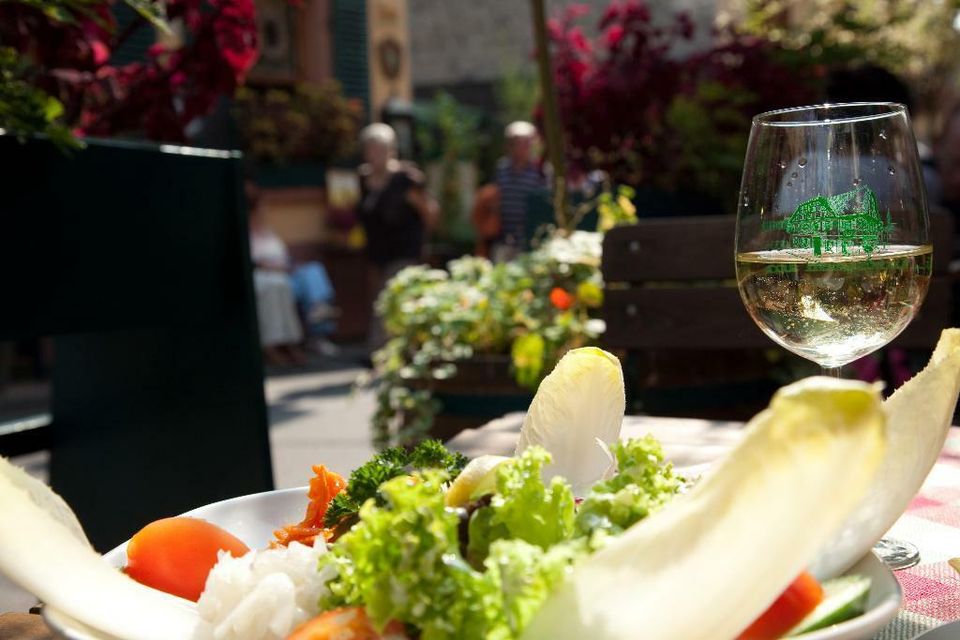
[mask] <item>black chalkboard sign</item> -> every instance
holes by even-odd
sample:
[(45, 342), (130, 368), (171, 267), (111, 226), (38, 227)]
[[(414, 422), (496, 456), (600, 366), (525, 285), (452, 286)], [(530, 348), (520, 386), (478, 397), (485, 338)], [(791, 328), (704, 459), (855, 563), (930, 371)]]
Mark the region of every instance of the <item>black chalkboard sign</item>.
[(85, 149), (67, 155), (43, 140), (20, 141), (0, 134), (0, 164), (3, 168), (3, 188), (0, 197), (0, 340), (51, 335), (54, 340), (52, 423), (48, 428), (51, 485), (74, 507), (97, 549), (105, 550), (120, 542), (149, 521), (221, 499), (272, 488), (262, 364), (258, 342), (239, 154), (177, 147), (90, 140)]

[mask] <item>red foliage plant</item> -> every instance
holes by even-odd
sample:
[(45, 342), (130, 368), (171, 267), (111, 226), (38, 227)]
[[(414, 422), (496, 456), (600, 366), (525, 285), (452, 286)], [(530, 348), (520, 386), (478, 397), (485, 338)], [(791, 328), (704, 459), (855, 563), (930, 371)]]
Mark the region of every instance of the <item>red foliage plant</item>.
[[(672, 188), (682, 184), (700, 186), (695, 175), (705, 161), (716, 168), (731, 165), (729, 174), (738, 173), (752, 114), (765, 110), (803, 103), (815, 96), (816, 71), (769, 41), (731, 31), (713, 34), (712, 47), (683, 57), (676, 46), (692, 41), (695, 27), (689, 15), (679, 12), (669, 22), (655, 21), (644, 0), (612, 1), (598, 22), (595, 36), (589, 38), (578, 23), (588, 10), (582, 5), (569, 6), (547, 25), (553, 48), (554, 69), (567, 155), (574, 168), (606, 170), (616, 182)], [(718, 185), (708, 182), (703, 189), (708, 192)], [(730, 179), (714, 175), (714, 182)]]
[(148, 49), (145, 59), (120, 66), (111, 65), (111, 55), (137, 28), (145, 26), (145, 19), (138, 17), (120, 32), (108, 1), (94, 6), (91, 12), (72, 21), (54, 21), (37, 8), (23, 4), (0, 2), (0, 42), (12, 47), (34, 66), (33, 82), (64, 103), (64, 120), (78, 135), (109, 136), (132, 134), (160, 141), (184, 142), (188, 123), (210, 112), (220, 95), (232, 95), (258, 57), (254, 0), (165, 0), (167, 22), (183, 27), (182, 44), (157, 43)]

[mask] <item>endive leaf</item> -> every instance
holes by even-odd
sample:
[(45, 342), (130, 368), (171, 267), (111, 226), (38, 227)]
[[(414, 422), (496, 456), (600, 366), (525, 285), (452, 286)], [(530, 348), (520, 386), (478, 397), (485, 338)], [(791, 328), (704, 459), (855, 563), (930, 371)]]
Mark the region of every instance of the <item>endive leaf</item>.
[(902, 514), (921, 487), (940, 454), (951, 425), (960, 388), (960, 329), (946, 329), (943, 333), (927, 367), (897, 390), (883, 405), (887, 420), (888, 449), (874, 482), (857, 507), (826, 545), (812, 568), (816, 576), (824, 578), (840, 575), (859, 560), (877, 542)]
[(877, 388), (864, 383), (812, 377), (779, 390), (769, 408), (750, 421), (743, 441), (690, 491), (577, 565), (568, 580), (548, 599), (527, 630), (523, 638), (626, 640), (642, 636), (646, 640), (727, 640), (733, 638), (761, 614), (811, 560), (863, 495), (885, 451), (884, 420)]
[(516, 452), (517, 456), (530, 446), (539, 445), (551, 453), (553, 462), (544, 469), (546, 478), (559, 475), (569, 481), (576, 495), (582, 496), (614, 466), (608, 452), (596, 443), (597, 438), (604, 443), (612, 443), (619, 439), (625, 408), (625, 396), (622, 370), (618, 358), (594, 346), (570, 350), (541, 383), (524, 420)]
[(451, 484), (445, 494), (445, 506), (454, 508), (466, 506), (469, 502), (484, 494), (496, 492), (496, 475), (499, 465), (514, 459), (503, 456), (489, 455), (482, 455), (470, 461)]
[(28, 494), (29, 498), (38, 505), (53, 518), (62, 524), (73, 536), (86, 545), (91, 546), (82, 527), (74, 512), (60, 496), (52, 491), (41, 481), (31, 476), (21, 469), (0, 458), (0, 478)]
[(6, 459), (0, 459), (0, 573), (57, 610), (100, 631), (128, 640), (166, 640), (191, 637), (199, 620), (194, 604), (137, 583), (106, 563), (90, 546), (79, 538), (69, 523), (71, 518), (52, 515), (49, 505), (66, 506), (49, 488), (17, 481), (20, 474)]

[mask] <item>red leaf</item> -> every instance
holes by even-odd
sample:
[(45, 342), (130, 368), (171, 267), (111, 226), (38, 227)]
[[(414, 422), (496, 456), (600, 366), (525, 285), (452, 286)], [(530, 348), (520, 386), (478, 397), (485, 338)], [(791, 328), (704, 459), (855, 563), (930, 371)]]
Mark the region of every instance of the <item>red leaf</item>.
[(625, 34), (625, 30), (623, 26), (618, 24), (613, 24), (604, 32), (604, 42), (607, 47), (612, 49), (618, 46)]
[(93, 61), (96, 66), (104, 65), (109, 59), (110, 55), (110, 51), (106, 44), (99, 40), (92, 40), (90, 44), (93, 56)]

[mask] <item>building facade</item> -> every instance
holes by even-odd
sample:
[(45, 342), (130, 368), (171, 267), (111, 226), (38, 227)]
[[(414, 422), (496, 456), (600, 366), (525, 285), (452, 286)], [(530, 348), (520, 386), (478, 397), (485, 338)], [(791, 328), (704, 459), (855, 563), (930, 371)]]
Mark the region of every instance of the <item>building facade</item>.
[[(522, 0), (409, 0), (410, 39), (413, 89), (417, 98), (430, 98), (439, 90), (449, 91), (462, 102), (488, 110), (495, 108), (495, 84), (507, 73), (534, 73), (533, 51), (534, 44), (530, 1)], [(685, 11), (691, 15), (696, 26), (696, 33), (690, 49), (701, 47), (710, 42), (710, 30), (717, 12), (717, 0), (648, 0), (654, 21), (667, 21), (674, 12)], [(554, 15), (568, 5), (582, 4), (589, 6), (589, 13), (582, 21), (588, 34), (612, 0), (547, 0), (548, 14)], [(678, 48), (678, 55), (685, 52)]]

